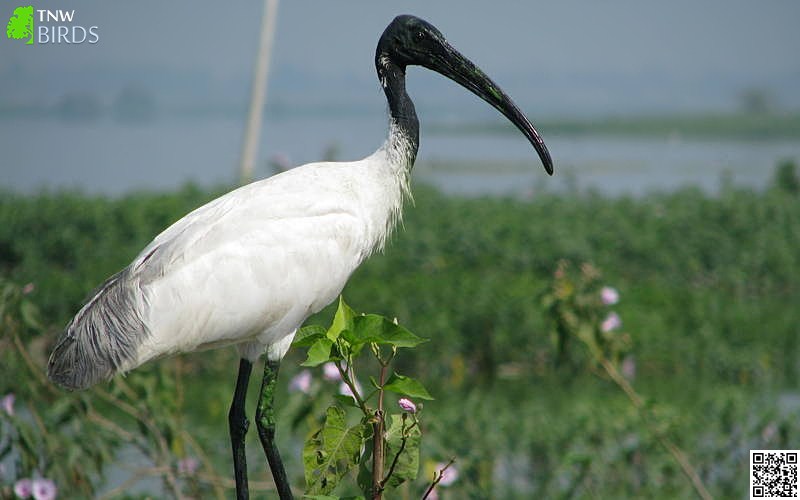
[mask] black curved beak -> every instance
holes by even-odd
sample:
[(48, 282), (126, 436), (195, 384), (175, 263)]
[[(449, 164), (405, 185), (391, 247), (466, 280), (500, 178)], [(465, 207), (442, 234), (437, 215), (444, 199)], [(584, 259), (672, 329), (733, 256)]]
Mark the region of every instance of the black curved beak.
[(418, 64), (443, 75), (463, 86), (490, 104), (499, 111), (509, 120), (526, 136), (537, 152), (548, 175), (553, 175), (553, 165), (551, 157), (543, 140), (535, 128), (507, 94), (481, 70), (449, 44), (443, 41), (437, 50), (419, 58)]

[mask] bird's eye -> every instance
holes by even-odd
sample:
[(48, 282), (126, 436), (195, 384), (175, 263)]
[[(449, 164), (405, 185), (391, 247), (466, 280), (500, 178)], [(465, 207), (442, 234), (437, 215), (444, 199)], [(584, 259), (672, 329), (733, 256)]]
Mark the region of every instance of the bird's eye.
[(419, 41), (423, 40), (426, 36), (424, 31), (419, 31), (416, 33), (416, 37), (418, 41)]

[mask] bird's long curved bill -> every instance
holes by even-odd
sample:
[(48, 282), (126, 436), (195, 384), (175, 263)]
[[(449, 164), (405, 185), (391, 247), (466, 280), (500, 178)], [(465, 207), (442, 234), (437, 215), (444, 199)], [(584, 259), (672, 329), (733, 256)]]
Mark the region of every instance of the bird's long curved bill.
[(481, 70), (451, 46), (447, 45), (443, 53), (433, 55), (430, 61), (425, 66), (451, 79), (469, 90), (490, 104), (498, 110), (518, 128), (529, 140), (537, 152), (547, 173), (553, 175), (553, 165), (551, 157), (543, 140), (535, 128), (507, 94)]

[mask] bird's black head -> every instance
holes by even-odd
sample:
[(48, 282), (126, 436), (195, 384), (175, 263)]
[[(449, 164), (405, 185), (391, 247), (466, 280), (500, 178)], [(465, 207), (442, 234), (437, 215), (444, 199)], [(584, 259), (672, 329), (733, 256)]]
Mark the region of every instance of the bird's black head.
[(531, 123), (508, 96), (487, 76), (481, 70), (449, 44), (440, 31), (428, 22), (411, 15), (402, 15), (396, 17), (387, 27), (380, 38), (376, 51), (375, 62), (378, 75), (383, 83), (395, 67), (403, 73), (407, 65), (419, 65), (442, 74), (463, 86), (493, 106), (511, 121), (529, 140), (536, 150), (548, 174), (553, 174), (552, 159), (543, 141)]
[(448, 44), (441, 32), (428, 22), (411, 15), (399, 15), (386, 28), (379, 41), (376, 53), (376, 65), (381, 66), (381, 56), (390, 58), (396, 64), (401, 67), (409, 65), (426, 65), (422, 62), (431, 59), (434, 54), (441, 54)]

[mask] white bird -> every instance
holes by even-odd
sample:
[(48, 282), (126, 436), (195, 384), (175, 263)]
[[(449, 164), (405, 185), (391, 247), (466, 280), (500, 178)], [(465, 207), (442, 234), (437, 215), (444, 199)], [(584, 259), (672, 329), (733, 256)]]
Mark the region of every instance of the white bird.
[(375, 59), (378, 77), (386, 95), (390, 114), (388, 139), (375, 153), (360, 161), (310, 163), (237, 189), (191, 212), (158, 235), (127, 267), (106, 281), (76, 314), (58, 341), (48, 362), (49, 379), (68, 389), (83, 389), (152, 360), (174, 354), (236, 344), (242, 359), (229, 418), (238, 498), (248, 497), (244, 440), (248, 425), (243, 405), (253, 362), (266, 353), (261, 395), (256, 416), (259, 434), (281, 498), (291, 498), (291, 491), (274, 441), (273, 390), (279, 365), (297, 330), (309, 316), (332, 302), (341, 292), (352, 272), (375, 251), (381, 250), (401, 215), (404, 198), (409, 192), (409, 176), (417, 154), (419, 126), (414, 106), (405, 90), (405, 70), (408, 65), (422, 65), (456, 81), (498, 109), (526, 135), (538, 153), (548, 173), (552, 174), (552, 161), (540, 136), (511, 99), (478, 68), (454, 49), (434, 26), (414, 16), (399, 16), (390, 23), (378, 42)]

